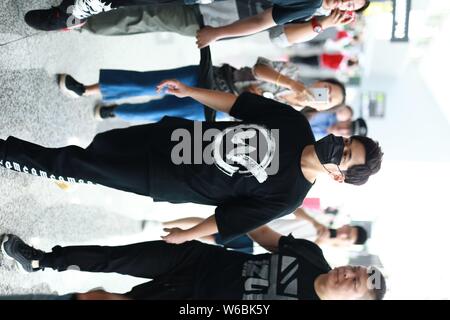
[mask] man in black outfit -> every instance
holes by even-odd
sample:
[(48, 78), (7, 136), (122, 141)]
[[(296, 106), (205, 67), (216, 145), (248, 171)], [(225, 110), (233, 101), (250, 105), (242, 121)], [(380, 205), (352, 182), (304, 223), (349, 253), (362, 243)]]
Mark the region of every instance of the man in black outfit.
[(133, 299), (169, 300), (173, 299), (250, 300), (305, 300), (352, 299), (381, 300), (385, 294), (386, 288), (384, 277), (378, 269), (358, 266), (347, 266), (331, 269), (318, 246), (310, 241), (283, 236), (263, 227), (252, 232), (251, 236), (274, 253), (254, 255), (233, 251), (229, 251), (221, 247), (192, 241), (179, 245), (168, 244), (162, 241), (153, 241), (116, 247), (87, 246), (55, 247), (48, 253), (30, 247), (15, 235), (5, 235), (2, 244), (2, 251), (8, 257), (14, 259), (25, 271), (32, 272), (49, 268), (60, 271), (76, 268), (81, 271), (94, 272), (114, 272), (153, 280), (136, 286), (124, 296)]
[(166, 80), (158, 87), (181, 98), (190, 97), (215, 110), (228, 113), (243, 122), (197, 122), (179, 118), (166, 117), (157, 123), (108, 131), (97, 135), (86, 149), (76, 146), (57, 148), (47, 148), (12, 137), (0, 141), (0, 165), (16, 171), (61, 181), (98, 184), (151, 197), (156, 201), (166, 201), (174, 203), (197, 203), (217, 206), (214, 214), (198, 225), (188, 230), (168, 229), (169, 235), (164, 239), (170, 243), (180, 243), (220, 232), (225, 243), (274, 219), (289, 214), (299, 207), (319, 174), (327, 174), (334, 180), (358, 185), (366, 182), (371, 175), (379, 171), (383, 154), (378, 144), (369, 138), (356, 136), (349, 138), (336, 137), (331, 134), (316, 143), (307, 119), (300, 113), (287, 105), (246, 92), (238, 97), (232, 94), (204, 89), (188, 87), (176, 80)]

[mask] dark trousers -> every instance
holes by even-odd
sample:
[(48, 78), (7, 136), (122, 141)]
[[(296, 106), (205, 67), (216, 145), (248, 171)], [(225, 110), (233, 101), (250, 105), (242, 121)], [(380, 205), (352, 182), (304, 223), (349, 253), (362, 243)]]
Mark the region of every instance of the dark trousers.
[(149, 196), (149, 152), (148, 141), (154, 138), (153, 132), (154, 124), (145, 125), (113, 130), (96, 135), (91, 143), (86, 149), (76, 146), (69, 146), (58, 148), (48, 148), (15, 138), (10, 136), (6, 141), (0, 139), (0, 165), (16, 171), (61, 181), (94, 184), (99, 184), (113, 188), (142, 195)]
[(99, 1), (103, 4), (108, 5), (108, 8), (115, 9), (123, 7), (134, 6), (157, 5), (171, 4), (176, 3), (183, 4), (186, 2), (183, 0), (63, 0), (60, 7), (65, 11), (70, 7), (75, 5), (75, 10), (78, 12), (83, 12), (83, 18), (87, 18), (94, 15), (104, 12), (103, 10), (108, 10), (106, 9), (102, 9), (95, 6)]
[[(117, 8), (131, 6), (136, 6), (157, 5), (175, 3), (184, 4), (184, 0), (101, 0), (104, 2), (111, 5), (112, 8)], [(84, 1), (88, 3), (89, 3), (90, 0), (82, 0)]]
[(300, 56), (291, 56), (290, 59), (291, 62), (299, 64), (305, 64), (314, 67), (319, 67), (320, 65), (320, 57), (317, 55), (313, 56), (304, 56), (306, 57)]
[(242, 253), (233, 252), (219, 247), (205, 244), (196, 241), (192, 241), (179, 245), (168, 244), (161, 240), (141, 243), (115, 247), (97, 246), (79, 246), (63, 247), (57, 246), (53, 248), (51, 253), (46, 253), (44, 257), (40, 262), (41, 266), (50, 268), (60, 271), (71, 269), (90, 272), (112, 272), (144, 278), (149, 278), (154, 280), (135, 287), (126, 295), (134, 299), (195, 299), (195, 281), (201, 267), (203, 267), (208, 256), (214, 257), (226, 255), (231, 259), (236, 256), (242, 257)]
[[(100, 0), (102, 2), (109, 5), (113, 8), (117, 8), (131, 6), (138, 6), (153, 5), (169, 3), (177, 3), (184, 4), (184, 0)], [(61, 4), (63, 6), (70, 6), (76, 4), (77, 0), (63, 0)], [(80, 0), (85, 4), (88, 5), (92, 2), (95, 2), (99, 0)]]

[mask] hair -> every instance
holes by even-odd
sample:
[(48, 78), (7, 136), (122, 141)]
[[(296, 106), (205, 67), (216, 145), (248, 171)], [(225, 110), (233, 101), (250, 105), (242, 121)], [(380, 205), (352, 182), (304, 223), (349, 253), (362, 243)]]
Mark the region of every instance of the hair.
[(379, 143), (367, 137), (357, 135), (350, 138), (362, 143), (364, 147), (365, 151), (365, 163), (361, 165), (356, 165), (349, 168), (345, 173), (345, 178), (344, 182), (355, 185), (362, 185), (367, 182), (370, 176), (376, 173), (380, 170), (383, 156), (383, 153), (379, 144)]
[(356, 58), (352, 58), (348, 60), (347, 63), (348, 66), (351, 67), (359, 64), (359, 60)]
[(346, 100), (346, 88), (344, 84), (338, 80), (334, 78), (329, 78), (320, 80), (318, 81), (322, 82), (326, 82), (337, 86), (341, 89), (343, 96), (342, 101), (337, 104), (338, 105), (344, 104)]
[(341, 104), (339, 105), (334, 108), (335, 112), (337, 112), (342, 109), (347, 109), (350, 113), (352, 118), (354, 114), (353, 108), (350, 106), (346, 104)]
[(368, 0), (366, 0), (364, 5), (362, 7), (357, 10), (354, 11), (357, 13), (363, 13), (370, 5), (370, 1)]
[(373, 300), (383, 300), (387, 290), (385, 277), (379, 269), (373, 266), (372, 266), (368, 268), (369, 276), (370, 277), (371, 277), (375, 276), (379, 281), (379, 286), (374, 286), (374, 287), (370, 289), (371, 293), (371, 296)]
[(368, 234), (366, 229), (361, 226), (351, 226), (357, 230), (357, 237), (354, 244), (359, 245), (365, 244), (368, 238)]
[(311, 107), (306, 106), (300, 111), (307, 119), (309, 121), (320, 112)]
[(361, 136), (366, 137), (367, 135), (368, 130), (366, 121), (362, 118), (355, 119), (357, 120), (352, 121), (351, 127), (352, 131), (352, 135), (357, 135)]
[(345, 105), (345, 109), (346, 108), (350, 111), (352, 118), (354, 114), (354, 111), (352, 107), (348, 105)]

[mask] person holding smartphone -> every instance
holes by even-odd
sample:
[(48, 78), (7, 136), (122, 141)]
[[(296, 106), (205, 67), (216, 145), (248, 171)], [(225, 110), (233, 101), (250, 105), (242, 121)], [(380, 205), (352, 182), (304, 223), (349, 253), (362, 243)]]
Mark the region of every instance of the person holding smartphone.
[[(96, 96), (101, 97), (102, 102), (96, 106), (94, 114), (97, 119), (119, 118), (125, 121), (152, 122), (158, 121), (164, 116), (177, 116), (193, 120), (205, 120), (205, 113), (204, 106), (192, 99), (178, 99), (172, 96), (155, 92), (155, 86), (165, 78), (177, 77), (187, 84), (197, 86), (200, 80), (202, 66), (193, 65), (174, 69), (143, 72), (116, 70), (100, 70), (99, 83), (87, 85), (78, 82), (69, 75), (59, 75), (58, 82), (63, 93), (68, 97)], [(318, 110), (325, 110), (335, 107), (344, 103), (346, 95), (346, 87), (336, 79), (326, 79), (306, 84), (301, 75), (300, 69), (296, 64), (280, 61), (273, 61), (260, 57), (253, 67), (235, 68), (228, 64), (212, 67), (213, 71), (212, 89), (238, 95), (244, 92), (249, 92), (264, 96), (289, 105), (298, 110), (308, 107)], [(128, 103), (114, 104), (118, 100), (133, 98), (141, 96), (153, 96), (152, 100), (143, 103), (133, 104)], [(216, 112), (216, 120), (230, 120), (229, 116), (223, 113)], [(314, 90), (324, 94), (324, 99), (314, 96)]]

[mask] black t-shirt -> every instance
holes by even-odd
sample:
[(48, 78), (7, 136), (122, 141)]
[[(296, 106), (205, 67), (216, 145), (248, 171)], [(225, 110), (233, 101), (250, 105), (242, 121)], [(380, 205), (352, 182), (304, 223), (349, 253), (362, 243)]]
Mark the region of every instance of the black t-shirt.
[(214, 256), (207, 261), (202, 262), (203, 269), (200, 265), (200, 271), (197, 280), (197, 299), (232, 299), (255, 300), (319, 300), (314, 287), (314, 281), (319, 275), (328, 273), (331, 269), (324, 257), (322, 251), (315, 243), (302, 239), (296, 239), (290, 236), (280, 238), (278, 252), (274, 254), (266, 254), (254, 255), (232, 252), (214, 252)]
[(322, 6), (323, 0), (272, 0), (273, 6), (272, 16), (277, 25), (285, 24), (289, 22), (302, 22), (306, 21), (312, 17), (316, 11), (318, 9)]
[(152, 126), (151, 136), (148, 142), (149, 150), (149, 183), (150, 195), (157, 201), (168, 201), (174, 203), (190, 202), (217, 206), (215, 216), (219, 231), (225, 242), (244, 234), (274, 219), (293, 212), (302, 202), (312, 185), (304, 176), (300, 167), (301, 154), (305, 146), (313, 144), (315, 140), (307, 119), (299, 112), (284, 104), (249, 93), (245, 93), (239, 96), (230, 113), (233, 117), (244, 120), (240, 122), (199, 122), (178, 118), (166, 117)]

